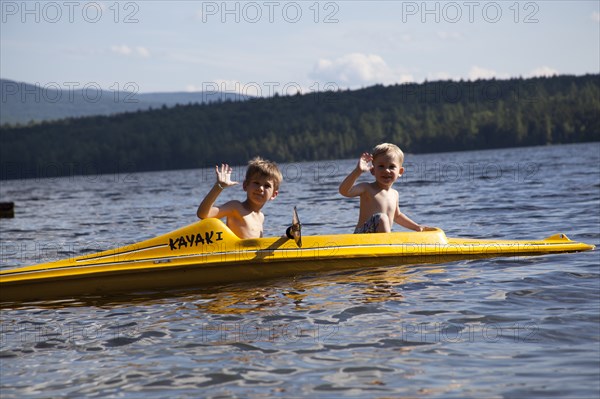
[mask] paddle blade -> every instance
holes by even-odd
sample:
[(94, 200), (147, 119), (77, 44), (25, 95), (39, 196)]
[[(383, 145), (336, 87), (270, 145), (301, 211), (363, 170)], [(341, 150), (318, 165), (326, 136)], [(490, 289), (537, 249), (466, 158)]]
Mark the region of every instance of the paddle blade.
[(301, 232), (301, 224), (298, 215), (296, 207), (294, 207), (293, 214), (292, 222), (292, 226), (289, 227), (287, 232), (286, 232), (288, 237), (294, 239), (295, 242), (298, 247), (302, 247)]

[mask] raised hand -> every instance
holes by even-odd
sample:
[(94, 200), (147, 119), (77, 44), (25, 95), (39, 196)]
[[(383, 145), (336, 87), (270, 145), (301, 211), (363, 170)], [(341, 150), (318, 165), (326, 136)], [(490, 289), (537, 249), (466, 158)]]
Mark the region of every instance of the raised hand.
[(217, 184), (223, 188), (233, 186), (240, 183), (231, 180), (232, 168), (227, 164), (222, 164), (220, 170), (217, 164), (215, 168), (217, 180)]
[(371, 154), (364, 152), (361, 156), (361, 157), (358, 162), (357, 167), (361, 172), (366, 172), (371, 170), (372, 166), (372, 164), (370, 167), (369, 163), (372, 163), (373, 158)]

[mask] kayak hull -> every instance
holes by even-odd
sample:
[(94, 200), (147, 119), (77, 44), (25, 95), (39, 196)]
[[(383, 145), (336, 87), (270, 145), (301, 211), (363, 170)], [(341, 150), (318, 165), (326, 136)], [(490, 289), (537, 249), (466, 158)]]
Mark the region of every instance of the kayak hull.
[(219, 219), (206, 219), (170, 233), (139, 243), (103, 252), (38, 265), (0, 271), (0, 301), (4, 306), (13, 302), (67, 298), (170, 289), (195, 286), (208, 286), (238, 282), (254, 281), (328, 271), (378, 266), (440, 263), (463, 259), (473, 259), (500, 256), (525, 256), (591, 250), (594, 246), (572, 241), (561, 233), (543, 240), (532, 241), (518, 240), (488, 240), (448, 238), (441, 229), (424, 232), (410, 232), (379, 234), (351, 234), (302, 237), (302, 248), (286, 237), (278, 237), (242, 240), (236, 237)]

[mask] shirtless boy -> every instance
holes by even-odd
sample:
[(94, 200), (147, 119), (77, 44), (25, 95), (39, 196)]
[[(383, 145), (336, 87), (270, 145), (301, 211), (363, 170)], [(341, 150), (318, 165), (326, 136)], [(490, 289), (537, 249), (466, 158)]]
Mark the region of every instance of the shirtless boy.
[(226, 218), (226, 225), (240, 238), (259, 238), (263, 236), (263, 229), (264, 215), (261, 210), (267, 202), (276, 198), (280, 184), (282, 180), (282, 175), (275, 163), (257, 157), (249, 162), (245, 179), (242, 185), (247, 194), (246, 200), (242, 202), (235, 200), (229, 201), (219, 207), (214, 206), (216, 199), (224, 189), (240, 184), (231, 180), (232, 167), (222, 163), (221, 168), (215, 166), (217, 181), (200, 204), (197, 211), (197, 216), (202, 219), (207, 218)]
[[(399, 194), (391, 185), (405, 172), (402, 166), (404, 159), (404, 154), (396, 145), (385, 143), (376, 146), (373, 150), (373, 154), (363, 153), (356, 167), (344, 180), (340, 185), (339, 192), (346, 197), (360, 197), (360, 209), (358, 222), (354, 233), (391, 232), (393, 221), (406, 228), (418, 231), (431, 230), (432, 228), (418, 224), (402, 213), (399, 208)], [(375, 178), (375, 182), (355, 184), (360, 175), (368, 170)]]

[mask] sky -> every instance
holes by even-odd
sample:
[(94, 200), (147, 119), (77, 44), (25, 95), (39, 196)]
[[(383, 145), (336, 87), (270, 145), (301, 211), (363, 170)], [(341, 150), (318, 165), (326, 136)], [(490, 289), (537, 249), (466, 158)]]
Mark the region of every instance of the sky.
[(0, 77), (50, 88), (97, 88), (138, 92), (220, 91), (265, 96), (342, 89), (355, 89), (380, 84), (386, 85), (447, 79), (462, 80), (600, 73), (600, 1), (315, 1), (160, 1), (86, 1), (68, 0), (46, 1), (0, 1), (1, 20), (0, 39)]

